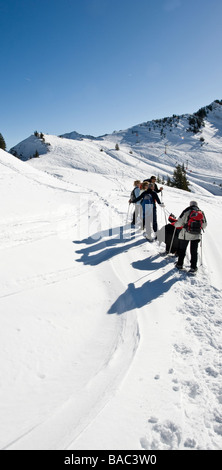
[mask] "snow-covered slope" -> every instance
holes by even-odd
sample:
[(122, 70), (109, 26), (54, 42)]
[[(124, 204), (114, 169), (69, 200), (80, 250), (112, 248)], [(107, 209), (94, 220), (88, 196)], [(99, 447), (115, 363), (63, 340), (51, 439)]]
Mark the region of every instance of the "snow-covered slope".
[[(218, 104), (209, 114), (202, 132), (205, 140), (202, 146), (198, 134), (185, 133), (179, 141), (180, 120), (170, 141), (167, 136), (160, 140), (160, 130), (154, 129), (149, 144), (144, 135), (152, 131), (140, 125), (138, 135), (129, 130), (94, 140), (75, 140), (46, 135), (48, 153), (24, 163), (0, 149), (1, 199), (1, 264), (0, 277), (1, 351), (0, 360), (2, 375), (0, 390), (0, 442), (3, 449), (220, 449), (222, 437), (221, 332), (221, 238), (222, 216), (220, 149), (221, 135), (219, 126), (221, 109)], [(134, 178), (143, 179), (154, 174), (166, 175), (171, 173), (176, 161), (183, 162), (187, 157), (192, 193), (164, 186), (163, 196), (166, 209), (158, 208), (158, 227), (165, 225), (168, 212), (178, 214), (195, 198), (207, 216), (208, 226), (203, 236), (203, 247), (197, 277), (191, 278), (174, 270), (174, 258), (163, 258), (160, 253), (165, 247), (155, 242), (149, 245), (138, 229), (132, 230), (129, 223), (128, 200)], [(121, 150), (114, 149), (117, 142)], [(189, 265), (189, 251), (186, 260)]]
[(21, 142), (11, 149), (10, 148), (10, 153), (23, 161), (29, 160), (31, 158), (35, 158), (48, 152), (48, 145), (45, 143), (43, 139), (41, 139), (35, 135), (31, 135), (26, 139)]
[[(132, 177), (143, 177), (144, 164), (152, 165), (154, 174), (159, 174), (161, 178), (171, 176), (177, 163), (185, 164), (190, 182), (195, 185), (198, 179), (198, 185), (216, 195), (222, 195), (221, 179), (222, 167), (222, 105), (214, 101), (212, 104), (204, 108), (204, 118), (200, 120), (198, 112), (194, 115), (174, 116), (140, 124), (124, 131), (115, 132), (111, 134), (96, 138), (89, 136), (83, 136), (75, 132), (69, 133), (57, 138), (53, 136), (45, 135), (45, 142), (35, 136), (31, 136), (10, 150), (26, 160), (33, 156), (36, 149), (40, 155), (46, 152), (50, 153), (44, 159), (33, 163), (36, 167), (41, 168), (48, 164), (60, 167), (63, 160), (65, 166), (100, 173), (108, 170), (110, 174), (116, 171), (116, 166), (113, 167), (113, 159), (120, 161), (119, 173), (124, 175), (126, 165), (133, 167)], [(193, 132), (197, 127), (196, 121), (200, 121), (198, 131)], [(119, 145), (120, 151), (115, 150), (116, 143)]]

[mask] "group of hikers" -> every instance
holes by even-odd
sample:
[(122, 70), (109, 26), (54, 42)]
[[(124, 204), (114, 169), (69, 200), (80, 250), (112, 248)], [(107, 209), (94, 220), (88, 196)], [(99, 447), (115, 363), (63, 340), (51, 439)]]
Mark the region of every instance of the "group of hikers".
[[(156, 204), (160, 204), (160, 207), (165, 208), (162, 198), (162, 193), (163, 187), (158, 188), (155, 175), (150, 178), (146, 179), (142, 182), (139, 180), (134, 181), (134, 188), (131, 193), (130, 197), (129, 204), (133, 203), (135, 208), (131, 225), (133, 226), (137, 225), (144, 230), (144, 234), (150, 243), (158, 239), (159, 242), (165, 242), (166, 246), (166, 250), (163, 254), (174, 253), (178, 258), (176, 264), (177, 269), (182, 270), (187, 247), (190, 241), (190, 250), (191, 258), (190, 273), (195, 273), (197, 270), (198, 250), (198, 246), (202, 238), (202, 232), (207, 225), (206, 218), (204, 212), (199, 209), (197, 201), (192, 200), (189, 205), (181, 214), (178, 219), (171, 213), (168, 218), (169, 223), (165, 225), (162, 229), (158, 230), (157, 221), (157, 209)], [(158, 195), (161, 191), (161, 201)]]

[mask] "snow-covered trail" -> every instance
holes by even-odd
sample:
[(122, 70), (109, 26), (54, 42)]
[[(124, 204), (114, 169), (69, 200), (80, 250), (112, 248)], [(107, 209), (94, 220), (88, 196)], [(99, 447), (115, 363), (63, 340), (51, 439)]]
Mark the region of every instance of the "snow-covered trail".
[(133, 309), (137, 308), (138, 321), (140, 334), (140, 343), (124, 381), (116, 391), (115, 397), (110, 400), (106, 407), (70, 447), (70, 449), (106, 449), (112, 441), (112, 449), (185, 449), (219, 449), (221, 445), (221, 414), (220, 410), (221, 398), (220, 367), (221, 321), (220, 307), (221, 303), (221, 292), (210, 283), (204, 268), (200, 268), (199, 277), (192, 278), (176, 273), (172, 259), (166, 260), (159, 256), (157, 248), (146, 244), (123, 252), (111, 260), (118, 277), (125, 282), (125, 290), (107, 313), (127, 316), (131, 315)]
[[(140, 337), (139, 347), (124, 382), (116, 392), (116, 396), (109, 401), (106, 407), (70, 447), (70, 449), (107, 449), (111, 440), (113, 448), (120, 449), (119, 434), (116, 430), (121, 422), (121, 448), (128, 449), (134, 448), (179, 449), (212, 449), (221, 447), (221, 413), (218, 407), (221, 403), (220, 362), (221, 324), (220, 304), (222, 299), (221, 294), (217, 242), (212, 246), (211, 235), (206, 236), (204, 253), (199, 258), (199, 263), (204, 263), (199, 268), (198, 276), (194, 278), (175, 272), (173, 258), (163, 259), (159, 254), (159, 248), (144, 241), (139, 232), (132, 240), (122, 244), (122, 248), (110, 254), (113, 268), (119, 278), (125, 285), (125, 290), (109, 309), (107, 313), (128, 316), (137, 308)], [(219, 211), (216, 206), (209, 216), (209, 223), (215, 218)], [(125, 396), (129, 397), (129, 404), (125, 405)], [(106, 427), (112, 416), (112, 424)], [(189, 254), (187, 254), (187, 263), (189, 266)], [(200, 408), (204, 411), (200, 417)]]
[[(210, 227), (218, 220), (214, 240), (210, 230), (204, 234), (203, 265), (194, 279), (175, 271), (172, 258), (166, 259), (160, 256), (158, 244), (149, 245), (138, 230), (133, 231), (126, 224), (127, 200), (126, 188), (130, 187), (132, 169), (121, 185), (112, 174), (92, 174), (74, 169), (60, 168), (65, 177), (63, 181), (17, 162), (5, 165), (4, 178), (10, 186), (12, 194), (7, 200), (8, 186), (0, 188), (2, 200), (6, 199), (6, 206), (1, 208), (1, 256), (3, 269), (0, 273), (1, 294), (0, 298), (2, 325), (1, 344), (2, 352), (0, 360), (3, 379), (0, 388), (0, 436), (1, 448), (8, 449), (159, 449), (217, 449), (221, 447), (222, 397), (220, 362), (221, 342), (220, 229), (222, 221), (218, 215), (221, 205), (220, 198), (210, 197), (201, 191), (195, 195), (205, 210)], [(176, 199), (172, 189), (164, 188), (164, 200), (168, 208), (178, 215), (189, 202), (190, 195), (178, 190)], [(159, 223), (165, 225), (164, 212), (158, 212)]]

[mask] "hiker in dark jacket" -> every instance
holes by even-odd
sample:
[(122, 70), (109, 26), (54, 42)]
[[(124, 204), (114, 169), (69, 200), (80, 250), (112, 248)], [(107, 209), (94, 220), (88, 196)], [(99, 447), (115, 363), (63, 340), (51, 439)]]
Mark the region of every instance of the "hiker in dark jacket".
[(155, 234), (155, 238), (156, 240), (157, 224), (156, 207), (156, 203), (157, 203), (162, 207), (164, 207), (164, 204), (162, 204), (157, 194), (154, 190), (154, 184), (149, 184), (148, 189), (141, 193), (140, 196), (135, 199), (134, 202), (142, 201), (143, 213), (143, 226), (145, 226), (146, 230), (146, 235), (149, 241), (153, 241), (153, 240), (151, 236), (151, 225), (153, 225), (153, 230)]
[(150, 183), (154, 184), (154, 191), (157, 193), (161, 192), (163, 189), (163, 187), (160, 187), (158, 190), (158, 187), (156, 183), (156, 178), (155, 176), (151, 176), (151, 178), (149, 179), (145, 179), (144, 182), (146, 182), (146, 181)]
[[(141, 216), (141, 206), (140, 202), (136, 203), (135, 204), (135, 209), (133, 214), (132, 225), (133, 226), (137, 223), (139, 223)], [(133, 200), (130, 201), (134, 203), (134, 199), (138, 197), (140, 194), (140, 187), (141, 183), (140, 180), (136, 180), (135, 182), (134, 180), (134, 188), (131, 194), (133, 193)]]
[[(191, 201), (189, 206), (183, 211), (175, 224), (175, 227), (182, 227), (178, 239), (179, 239), (178, 256), (178, 260), (176, 266), (179, 269), (183, 269), (183, 264), (186, 252), (187, 247), (190, 240), (191, 265), (190, 272), (196, 272), (197, 270), (198, 249), (198, 245), (202, 237), (201, 229), (198, 233), (193, 233), (189, 232), (187, 227), (191, 212), (194, 211), (200, 211), (200, 210), (196, 201)], [(207, 225), (205, 214), (201, 211), (203, 215), (202, 226), (203, 230)]]

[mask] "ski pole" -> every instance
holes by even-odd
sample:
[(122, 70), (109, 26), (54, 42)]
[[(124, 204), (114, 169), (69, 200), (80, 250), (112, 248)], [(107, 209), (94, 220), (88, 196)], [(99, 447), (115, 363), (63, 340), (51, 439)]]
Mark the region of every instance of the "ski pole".
[(171, 242), (169, 250), (169, 253), (171, 253), (171, 251), (172, 247), (175, 234), (176, 230), (176, 228), (174, 225), (174, 230), (172, 236)]
[[(165, 219), (165, 223), (167, 226), (167, 218), (166, 214), (165, 209), (164, 207), (161, 207), (164, 213)], [(162, 204), (162, 203), (161, 202), (161, 204)]]
[(201, 246), (201, 261), (200, 266), (204, 265), (203, 264), (203, 249), (202, 236), (202, 232), (201, 235), (201, 242), (200, 240)]
[[(166, 215), (165, 208), (162, 207), (164, 213), (165, 219), (165, 224), (167, 224), (167, 219)], [(161, 190), (161, 204), (163, 204), (163, 195)]]
[(130, 204), (129, 202), (128, 207), (128, 209), (126, 219), (126, 225), (128, 222), (129, 214)]

